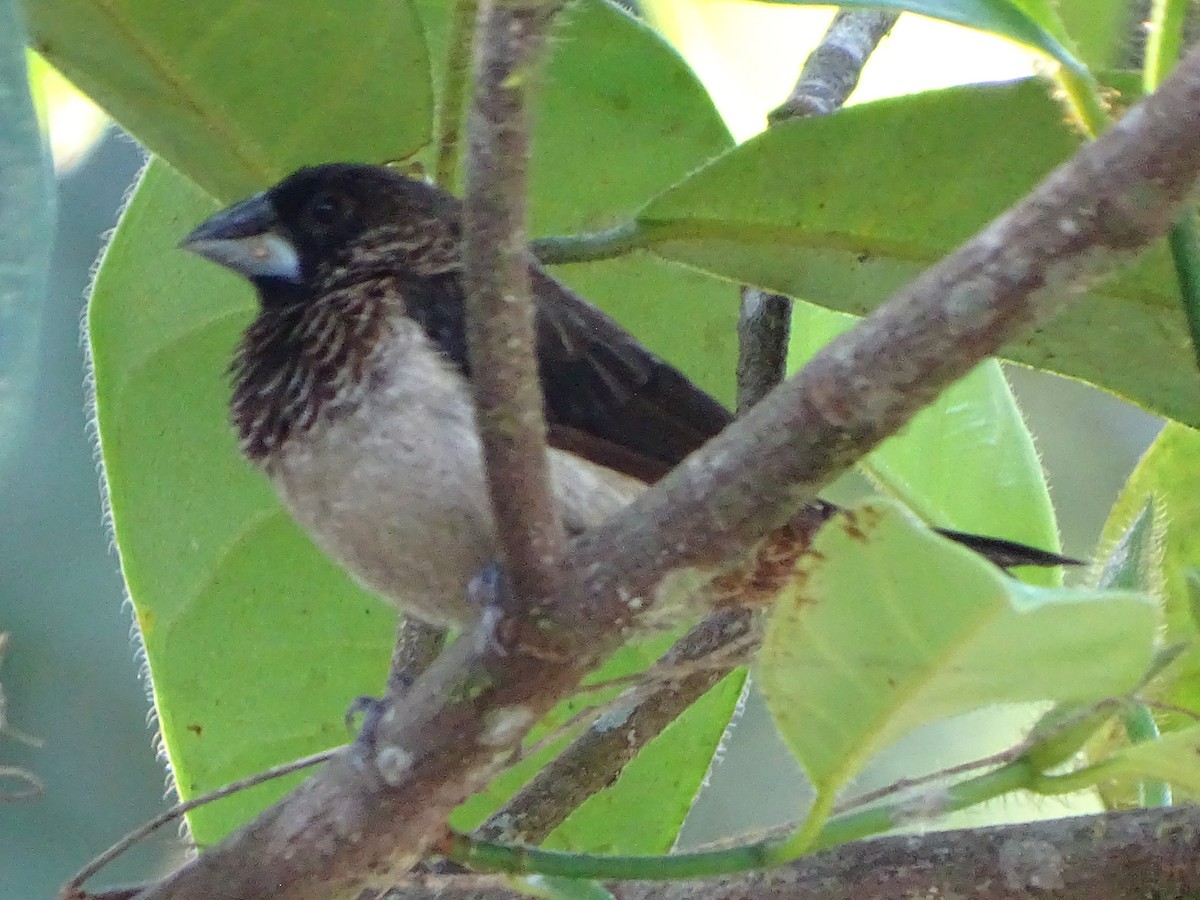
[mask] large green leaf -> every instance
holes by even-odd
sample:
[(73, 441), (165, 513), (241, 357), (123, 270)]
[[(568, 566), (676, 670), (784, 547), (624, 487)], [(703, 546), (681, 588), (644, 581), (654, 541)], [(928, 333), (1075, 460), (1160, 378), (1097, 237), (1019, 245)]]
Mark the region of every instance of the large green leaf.
[[(786, 293), (833, 309), (862, 315), (969, 237), (1031, 189), (1080, 145), (1042, 82), (1030, 80), (1008, 84), (957, 88), (854, 107), (828, 117), (790, 122), (745, 143), (649, 203), (638, 215), (635, 242), (665, 257), (735, 280)], [(1165, 246), (1160, 243), (1115, 277), (1093, 286), (1056, 318), (1002, 350), (1009, 359), (1086, 380), (1180, 421), (1200, 424), (1200, 385)]]
[[(1059, 549), (1059, 539), (1045, 478), (1034, 445), (998, 363), (988, 360), (947, 389), (935, 403), (920, 412), (899, 434), (887, 440), (865, 460), (863, 467), (867, 475), (933, 525), (1013, 540), (1048, 549)], [(853, 326), (857, 319), (803, 303), (796, 308), (790, 363), (796, 369), (832, 338)], [(1050, 586), (1062, 582), (1059, 569), (1026, 569), (1022, 574), (1026, 581)]]
[[(224, 371), (238, 333), (253, 313), (252, 292), (237, 279), (173, 249), (176, 241), (218, 204), (162, 162), (152, 164), (119, 227), (96, 284), (89, 324), (95, 364), (98, 421), (118, 543), (145, 644), (167, 752), (184, 797), (345, 739), (341, 716), (351, 697), (380, 689), (388, 662), (394, 616), (386, 606), (361, 592), (311, 545), (281, 509), (265, 481), (240, 460), (226, 424)], [(629, 215), (644, 199), (728, 147), (729, 140), (706, 97), (674, 53), (639, 24), (602, 3), (584, 3), (569, 19), (550, 67), (539, 128), (552, 136), (538, 142), (533, 199), (539, 220), (554, 229)], [(734, 350), (735, 293), (719, 281), (689, 272), (676, 279), (661, 261), (634, 259), (579, 273), (588, 290), (697, 378), (728, 396)], [(609, 821), (574, 828), (570, 841), (634, 841), (645, 849), (669, 847), (707, 767), (710, 755), (733, 708), (737, 688), (720, 692), (639, 757), (605, 802), (634, 806), (632, 798), (656, 782), (667, 815), (650, 814), (635, 837)], [(221, 836), (285, 788), (277, 784), (192, 814), (193, 835), (203, 844)], [(593, 154), (590, 170), (606, 187), (597, 193), (554, 134), (583, 132), (585, 118), (598, 138), (615, 144)], [(535, 769), (536, 761), (497, 783), (460, 815), (475, 820), (505, 800)], [(626, 649), (607, 669), (610, 675), (643, 666), (664, 649), (660, 639)], [(676, 320), (685, 310), (698, 332), (680, 331)], [(561, 707), (551, 720), (560, 720), (578, 708), (578, 701)], [(663, 86), (644, 96), (636, 87), (644, 80)], [(655, 303), (642, 302), (647, 283)], [(323, 155), (320, 143), (303, 151)]]
[(53, 242), (53, 185), (27, 81), (24, 30), (18, 10), (10, 0), (0, 0), (0, 470), (23, 432), (38, 361), (37, 341)]
[[(165, 749), (181, 796), (188, 798), (255, 771), (349, 739), (341, 720), (350, 698), (378, 691), (386, 675), (395, 615), (382, 602), (362, 594), (345, 575), (319, 553), (279, 507), (265, 481), (240, 460), (227, 422), (224, 372), (234, 340), (251, 313), (251, 299), (227, 274), (195, 264), (174, 248), (181, 231), (215, 209), (214, 201), (160, 162), (148, 170), (108, 250), (93, 293), (89, 322), (95, 377), (97, 423), (122, 566), (145, 647)], [(278, 795), (288, 786), (277, 782), (197, 811), (189, 818), (196, 840), (207, 845)]]
[(859, 769), (868, 758), (918, 726), (992, 704), (1049, 700), (1081, 704), (1132, 691), (1150, 664), (1158, 625), (1155, 603), (1137, 593), (1035, 588), (1013, 579), (972, 552), (951, 543), (918, 524), (894, 504), (874, 500), (838, 517), (819, 533), (792, 584), (773, 609), (760, 658), (759, 683), (784, 737), (820, 793), (829, 796)]
[(34, 46), (145, 144), (216, 197), (227, 202), (268, 185), (300, 165), (336, 159), (382, 162), (411, 154), (428, 141), (432, 99), (423, 32), (407, 0), (356, 0), (335, 4), (314, 0), (272, 3), (249, 0), (194, 0), (168, 4), (155, 0), (24, 0)]

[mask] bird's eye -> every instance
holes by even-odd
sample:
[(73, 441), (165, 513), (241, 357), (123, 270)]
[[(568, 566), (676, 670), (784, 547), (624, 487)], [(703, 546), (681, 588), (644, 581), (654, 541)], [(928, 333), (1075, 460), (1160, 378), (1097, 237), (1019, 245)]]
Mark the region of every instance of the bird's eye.
[(327, 226), (332, 225), (341, 218), (342, 205), (333, 194), (326, 192), (321, 192), (314, 197), (309, 205), (309, 212), (312, 218), (317, 224)]

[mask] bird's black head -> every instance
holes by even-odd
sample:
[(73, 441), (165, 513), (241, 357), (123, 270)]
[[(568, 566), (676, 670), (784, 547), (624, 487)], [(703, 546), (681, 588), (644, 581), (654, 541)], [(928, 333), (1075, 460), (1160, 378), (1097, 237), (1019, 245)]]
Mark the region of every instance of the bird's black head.
[(457, 200), (439, 189), (379, 166), (338, 163), (300, 169), (268, 190), (225, 209), (203, 222), (184, 239), (181, 246), (241, 274), (257, 286), (264, 303), (328, 289), (335, 280), (375, 274), (383, 260), (388, 266), (407, 265), (421, 273), (437, 271), (457, 265)]
[(350, 164), (330, 164), (299, 170), (270, 189), (219, 212), (198, 226), (181, 245), (251, 280), (259, 292), (260, 309), (243, 336), (232, 362), (231, 414), (247, 457), (260, 460), (325, 416), (343, 415), (361, 399), (399, 314), (413, 318), (450, 349), (465, 358), (459, 266), (459, 202), (444, 191), (381, 167)]

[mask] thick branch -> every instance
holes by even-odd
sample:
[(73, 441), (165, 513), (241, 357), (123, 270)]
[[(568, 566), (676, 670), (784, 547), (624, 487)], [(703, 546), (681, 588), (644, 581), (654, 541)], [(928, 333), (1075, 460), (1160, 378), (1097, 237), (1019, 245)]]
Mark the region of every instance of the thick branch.
[(526, 245), (525, 200), (531, 117), (529, 102), (547, 30), (561, 3), (547, 0), (490, 0), (481, 4), (476, 35), (476, 82), (468, 125), (463, 250), (467, 296), (467, 331), (472, 378), (489, 488), (505, 570), (515, 597), (525, 604), (557, 592), (566, 537), (551, 491), (542, 398), (534, 349), (534, 319)]
[(815, 357), (810, 364), (626, 510), (575, 543), (569, 561), (584, 591), (554, 598), (546, 609), (559, 620), (580, 622), (578, 630), (547, 636), (531, 622), (514, 622), (525, 631), (513, 652), (500, 652), (484, 626), (447, 649), (400, 703), (388, 702), (370, 741), (335, 757), (320, 773), (233, 836), (148, 891), (143, 899), (278, 900), (345, 896), (368, 884), (388, 883), (435, 845), (451, 810), (499, 771), (534, 722), (628, 631), (669, 612), (670, 602), (726, 571), (751, 548), (778, 554), (786, 545), (763, 540), (827, 483), (894, 431), (973, 365), (1078, 297), (1077, 283), (1108, 269), (1166, 231), (1195, 186), (1200, 166), (1200, 52), (1192, 52), (1160, 89), (1048, 178), (1035, 192)]

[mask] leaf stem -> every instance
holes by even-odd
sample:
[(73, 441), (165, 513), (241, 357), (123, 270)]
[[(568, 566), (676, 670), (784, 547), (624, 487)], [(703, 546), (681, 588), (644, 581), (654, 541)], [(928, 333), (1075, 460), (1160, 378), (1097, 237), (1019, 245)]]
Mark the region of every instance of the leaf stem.
[(541, 263), (548, 265), (596, 261), (615, 258), (629, 253), (645, 244), (646, 237), (640, 224), (633, 219), (603, 231), (583, 234), (545, 237), (531, 242), (531, 249)]
[(1065, 96), (1067, 106), (1084, 131), (1087, 137), (1093, 139), (1106, 130), (1111, 123), (1111, 118), (1103, 102), (1098, 85), (1093, 75), (1085, 68), (1076, 68), (1063, 65), (1058, 70), (1057, 81)]
[[(797, 857), (795, 836), (782, 839), (776, 837), (736, 847), (708, 851), (652, 856), (575, 854), (478, 840), (457, 832), (451, 838), (447, 854), (450, 860), (476, 869), (523, 875), (534, 873), (584, 879), (661, 881), (721, 875), (784, 864)], [(929, 802), (932, 792), (919, 795), (917, 804), (910, 799), (835, 816), (810, 836), (803, 827), (794, 834), (806, 834), (804, 852), (810, 853), (886, 831), (917, 818), (925, 819), (956, 811), (1013, 791), (1041, 784), (1042, 776), (1022, 758), (991, 772), (939, 790), (935, 802)]]
[(1182, 45), (1188, 0), (1152, 0), (1150, 14), (1146, 27), (1147, 37), (1143, 67), (1143, 89), (1148, 93), (1156, 89), (1178, 60)]
[[(1124, 713), (1123, 720), (1126, 732), (1133, 744), (1160, 740), (1160, 734), (1158, 726), (1148, 706), (1142, 703), (1128, 705)], [(1173, 802), (1171, 786), (1160, 780), (1144, 780), (1139, 785), (1140, 805), (1144, 807), (1155, 807), (1170, 806)]]

